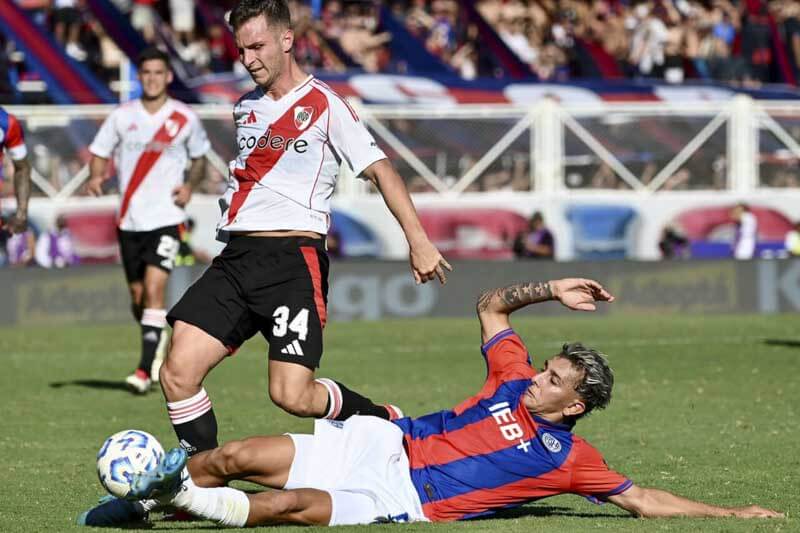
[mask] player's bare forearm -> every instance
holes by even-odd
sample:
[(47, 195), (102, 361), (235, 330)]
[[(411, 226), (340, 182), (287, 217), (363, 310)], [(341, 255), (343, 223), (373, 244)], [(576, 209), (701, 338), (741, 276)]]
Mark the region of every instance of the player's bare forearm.
[(419, 284), (438, 278), (442, 284), (446, 283), (446, 271), (453, 269), (429, 239), (419, 219), (410, 196), (402, 179), (387, 159), (383, 159), (372, 164), (364, 171), (364, 175), (373, 182), (381, 193), (387, 206), (400, 225), (406, 237), (410, 250), (410, 264), (415, 281)]
[(201, 184), (205, 177), (206, 173), (206, 161), (205, 157), (199, 157), (201, 158), (192, 159), (188, 173), (186, 184), (193, 192)]
[(93, 155), (89, 163), (90, 177), (86, 184), (86, 190), (90, 195), (99, 196), (103, 194), (102, 186), (107, 177), (108, 159)]
[(621, 494), (609, 497), (610, 502), (626, 510), (635, 516), (646, 518), (677, 517), (726, 517), (757, 518), (782, 517), (781, 513), (755, 506), (731, 508), (716, 506), (688, 499), (663, 490), (644, 488), (634, 486)]
[(106, 172), (108, 165), (108, 159), (93, 155), (90, 161), (89, 170), (90, 168), (90, 180), (99, 180), (104, 181), (106, 177)]
[(427, 237), (418, 217), (412, 201), (404, 182), (387, 159), (383, 159), (374, 163), (364, 170), (364, 175), (374, 184), (381, 194), (388, 208), (400, 225), (410, 246), (422, 241), (427, 241)]
[(514, 311), (528, 305), (554, 299), (550, 282), (529, 282), (516, 284), (483, 292), (478, 299), (477, 306), (477, 311), (481, 327), (482, 342), (486, 343), (496, 334), (510, 327), (509, 314)]
[(509, 327), (508, 317), (510, 313), (527, 305), (551, 300), (555, 300), (572, 310), (583, 311), (594, 311), (596, 307), (595, 303), (599, 301), (613, 302), (615, 298), (596, 281), (582, 278), (567, 278), (545, 282), (532, 282), (516, 284), (483, 292), (478, 300), (477, 309), (485, 342), (495, 334)]
[(477, 304), (477, 314), (494, 313), (507, 315), (516, 310), (531, 304), (553, 300), (553, 292), (550, 282), (529, 282), (520, 283), (501, 288), (497, 288), (485, 291), (480, 295)]
[(14, 168), (14, 190), (17, 203), (17, 207), (16, 214), (17, 218), (23, 219), (27, 219), (28, 206), (31, 190), (31, 166), (27, 159), (18, 160), (13, 162)]

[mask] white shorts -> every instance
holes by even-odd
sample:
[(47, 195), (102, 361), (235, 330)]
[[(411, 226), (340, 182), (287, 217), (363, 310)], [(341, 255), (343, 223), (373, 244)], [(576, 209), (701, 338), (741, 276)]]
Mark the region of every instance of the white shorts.
[(331, 495), (333, 506), (330, 525), (368, 524), (377, 521), (428, 521), (422, 511), (422, 505), (411, 480), (408, 459), (404, 449), (402, 431), (393, 423), (371, 416), (354, 416), (343, 422), (320, 420), (315, 421), (314, 435), (289, 434), (295, 445), (295, 455), (285, 489), (312, 488), (326, 491)]

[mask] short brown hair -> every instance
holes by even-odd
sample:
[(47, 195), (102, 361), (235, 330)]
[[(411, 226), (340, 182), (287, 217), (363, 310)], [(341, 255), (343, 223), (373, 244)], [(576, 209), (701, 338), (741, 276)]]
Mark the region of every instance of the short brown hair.
[(167, 53), (155, 47), (148, 47), (141, 51), (136, 60), (136, 67), (140, 69), (144, 62), (152, 60), (159, 60), (163, 61), (168, 69), (170, 68), (170, 59)]
[(247, 21), (258, 16), (264, 16), (269, 25), (276, 25), (282, 27), (291, 28), (291, 14), (286, 0), (241, 0), (234, 9), (230, 12), (229, 23), (234, 32)]

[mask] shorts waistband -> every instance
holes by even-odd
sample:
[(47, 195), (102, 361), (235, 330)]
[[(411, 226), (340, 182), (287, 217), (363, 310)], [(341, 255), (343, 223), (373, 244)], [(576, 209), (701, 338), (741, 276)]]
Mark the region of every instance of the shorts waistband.
[(304, 247), (313, 247), (323, 251), (325, 250), (325, 238), (319, 239), (308, 237), (293, 236), (287, 237), (275, 237), (259, 236), (237, 235), (233, 234), (229, 236), (228, 246), (236, 248), (244, 248), (251, 249), (255, 248), (265, 250)]

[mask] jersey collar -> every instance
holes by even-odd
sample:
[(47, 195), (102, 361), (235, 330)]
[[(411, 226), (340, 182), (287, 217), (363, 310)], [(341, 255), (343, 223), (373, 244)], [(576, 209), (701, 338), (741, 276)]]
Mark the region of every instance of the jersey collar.
[(531, 416), (537, 424), (537, 425), (555, 430), (571, 432), (574, 427), (574, 423), (569, 424), (565, 423), (559, 424), (560, 423), (555, 423), (541, 417), (534, 415)]

